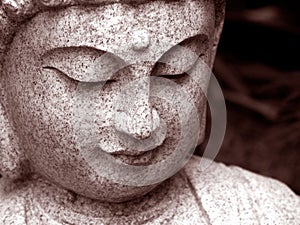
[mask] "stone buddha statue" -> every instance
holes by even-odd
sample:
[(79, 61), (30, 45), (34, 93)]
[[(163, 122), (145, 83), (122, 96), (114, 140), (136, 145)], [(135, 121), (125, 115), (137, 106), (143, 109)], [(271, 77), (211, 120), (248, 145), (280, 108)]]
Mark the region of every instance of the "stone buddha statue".
[[(0, 11), (0, 61), (1, 65), (0, 84), (0, 175), (0, 224), (6, 225), (111, 224), (225, 224), (300, 224), (300, 199), (285, 185), (278, 181), (255, 174), (234, 166), (229, 166), (192, 155), (190, 151), (203, 140), (205, 123), (206, 101), (205, 95), (223, 23), (225, 0), (170, 0), (166, 1), (96, 0), (2, 0)], [(209, 165), (204, 171), (200, 165), (201, 160)]]

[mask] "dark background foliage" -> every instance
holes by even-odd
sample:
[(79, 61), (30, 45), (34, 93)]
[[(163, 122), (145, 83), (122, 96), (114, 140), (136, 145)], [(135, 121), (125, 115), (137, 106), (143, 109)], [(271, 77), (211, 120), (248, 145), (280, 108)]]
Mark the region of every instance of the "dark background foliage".
[[(216, 160), (229, 164), (234, 164), (255, 172), (278, 179), (286, 183), (296, 192), (300, 195), (300, 166), (299, 162), (300, 158), (300, 47), (300, 1), (282, 0), (233, 0), (227, 2), (227, 12), (225, 26), (216, 60), (214, 72), (221, 84), (226, 101), (228, 113), (228, 121), (225, 140)], [(205, 145), (196, 153), (201, 153)]]

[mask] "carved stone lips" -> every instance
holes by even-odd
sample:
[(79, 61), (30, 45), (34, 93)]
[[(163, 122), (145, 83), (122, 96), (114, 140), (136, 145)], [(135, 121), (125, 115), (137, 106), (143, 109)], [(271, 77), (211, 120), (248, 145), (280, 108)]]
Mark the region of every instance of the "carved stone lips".
[(128, 148), (121, 150), (116, 151), (112, 153), (109, 154), (116, 155), (124, 155), (128, 156), (137, 157), (145, 154), (145, 153), (154, 151), (156, 148), (162, 145), (163, 141), (161, 142), (149, 149), (148, 147), (148, 149), (138, 150), (133, 150)]
[(137, 154), (136, 153), (134, 154), (129, 155), (128, 152), (127, 152), (123, 154), (112, 154), (113, 157), (122, 162), (131, 165), (138, 165), (142, 166), (149, 165), (151, 164), (151, 160), (153, 157), (155, 150), (156, 149)]

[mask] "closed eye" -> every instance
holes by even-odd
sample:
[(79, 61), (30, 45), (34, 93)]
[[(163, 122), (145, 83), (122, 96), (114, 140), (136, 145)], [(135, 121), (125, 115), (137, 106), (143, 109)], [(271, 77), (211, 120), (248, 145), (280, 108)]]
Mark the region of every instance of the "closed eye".
[(59, 48), (53, 49), (47, 52), (41, 57), (42, 61), (42, 68), (45, 69), (53, 70), (68, 77), (69, 80), (82, 82), (89, 83), (102, 83), (107, 81), (111, 81), (113, 76), (117, 71), (123, 67), (124, 61), (115, 55), (111, 53), (105, 52), (94, 48), (81, 46), (82, 47), (73, 47)]
[(158, 76), (166, 79), (175, 80), (177, 80), (182, 79), (188, 77), (188, 74), (184, 73), (180, 74), (170, 75), (160, 75)]
[(71, 82), (76, 83), (81, 83), (81, 85), (92, 86), (100, 85), (109, 84), (116, 82), (116, 80), (112, 79), (104, 81), (90, 81), (92, 82), (85, 81), (81, 81), (77, 80), (66, 74), (59, 69), (54, 67), (48, 66), (44, 66), (43, 69), (53, 71), (67, 79)]
[(201, 34), (196, 36), (189, 38), (174, 46), (165, 53), (158, 61), (153, 69), (152, 73), (157, 76), (164, 75), (176, 75), (185, 73), (193, 68), (199, 60), (203, 60), (208, 50), (209, 42), (208, 35)]
[(44, 70), (48, 70), (53, 71), (62, 76), (65, 78), (66, 78), (70, 81), (76, 83), (80, 82), (79, 81), (75, 79), (70, 76), (66, 75), (65, 73), (58, 69), (54, 67), (50, 66), (43, 66), (42, 69)]

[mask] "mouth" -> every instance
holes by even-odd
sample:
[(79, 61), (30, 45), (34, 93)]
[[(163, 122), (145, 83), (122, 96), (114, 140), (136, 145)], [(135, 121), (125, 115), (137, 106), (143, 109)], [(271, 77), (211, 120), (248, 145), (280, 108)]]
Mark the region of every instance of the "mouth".
[(111, 154), (116, 160), (129, 165), (141, 166), (145, 166), (150, 165), (154, 156), (154, 154), (156, 151), (156, 149), (152, 149), (154, 150), (147, 151), (137, 155), (138, 154), (123, 153)]

